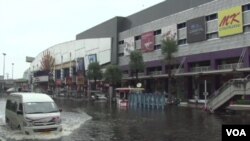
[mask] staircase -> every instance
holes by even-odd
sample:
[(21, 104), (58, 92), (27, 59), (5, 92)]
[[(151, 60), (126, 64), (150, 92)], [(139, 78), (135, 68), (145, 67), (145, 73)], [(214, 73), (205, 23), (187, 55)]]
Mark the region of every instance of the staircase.
[(208, 98), (207, 105), (208, 110), (210, 110), (210, 112), (213, 112), (219, 108), (224, 104), (227, 102), (232, 98), (237, 95), (250, 95), (250, 76), (248, 76), (244, 78), (232, 79), (227, 82), (220, 88), (216, 91)]

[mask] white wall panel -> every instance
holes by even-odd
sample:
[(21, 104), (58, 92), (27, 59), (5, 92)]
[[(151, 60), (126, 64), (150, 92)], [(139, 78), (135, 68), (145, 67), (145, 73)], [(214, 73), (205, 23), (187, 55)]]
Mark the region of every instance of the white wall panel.
[[(88, 55), (91, 54), (97, 54), (97, 58), (101, 65), (105, 63), (106, 63), (110, 62), (111, 58), (111, 38), (99, 38), (97, 39), (87, 39), (71, 41), (55, 45), (40, 53), (36, 56), (35, 60), (31, 63), (30, 68), (32, 70), (36, 70), (40, 69), (40, 63), (42, 59), (43, 53), (43, 52), (48, 50), (55, 59), (55, 64), (58, 65), (62, 63), (60, 62), (66, 63), (64, 62), (68, 62), (71, 60), (76, 60), (76, 58), (86, 57), (85, 58), (85, 60), (87, 64), (85, 64), (85, 67), (88, 63)], [(61, 59), (61, 56), (63, 56), (63, 59)]]

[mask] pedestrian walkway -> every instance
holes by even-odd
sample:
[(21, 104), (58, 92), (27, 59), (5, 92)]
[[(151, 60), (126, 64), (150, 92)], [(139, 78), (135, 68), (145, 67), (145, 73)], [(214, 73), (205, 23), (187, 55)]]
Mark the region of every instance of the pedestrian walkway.
[(228, 109), (233, 110), (249, 110), (250, 112), (250, 105), (240, 105), (236, 104), (232, 104), (228, 106)]

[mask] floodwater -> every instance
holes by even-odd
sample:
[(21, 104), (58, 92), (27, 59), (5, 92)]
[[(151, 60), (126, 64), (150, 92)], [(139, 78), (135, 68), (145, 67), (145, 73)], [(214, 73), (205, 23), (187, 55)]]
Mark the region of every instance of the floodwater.
[(58, 135), (41, 135), (29, 136), (21, 134), (20, 131), (12, 131), (5, 125), (3, 108), (5, 103), (5, 100), (0, 100), (0, 139), (9, 141), (16, 140), (42, 140), (65, 141), (181, 141), (185, 140), (192, 141), (221, 141), (221, 124), (250, 124), (250, 112), (238, 112), (235, 114), (210, 114), (200, 109), (196, 108), (173, 106), (175, 105), (169, 106), (164, 110), (129, 109), (118, 109), (115, 105), (111, 106), (107, 103), (99, 102), (88, 102), (80, 100), (56, 99), (58, 106), (63, 109), (62, 115), (63, 129), (64, 129), (62, 133)]

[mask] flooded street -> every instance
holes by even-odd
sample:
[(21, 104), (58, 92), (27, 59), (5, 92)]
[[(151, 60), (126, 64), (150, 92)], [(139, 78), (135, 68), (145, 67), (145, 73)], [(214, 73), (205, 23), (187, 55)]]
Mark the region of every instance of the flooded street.
[(199, 109), (186, 107), (168, 106), (164, 111), (158, 111), (134, 109), (119, 109), (114, 106), (110, 106), (109, 104), (97, 102), (89, 102), (77, 100), (73, 100), (57, 99), (56, 102), (59, 107), (63, 109), (62, 115), (63, 131), (60, 135), (53, 135), (29, 136), (23, 135), (18, 131), (12, 131), (5, 125), (3, 108), (4, 104), (4, 100), (1, 100), (0, 104), (1, 108), (0, 117), (0, 137), (9, 141), (16, 140), (43, 140), (66, 141), (179, 141), (183, 140), (196, 141), (221, 141), (221, 124), (249, 124), (250, 122), (249, 113), (243, 112), (233, 115), (223, 114), (209, 114)]

